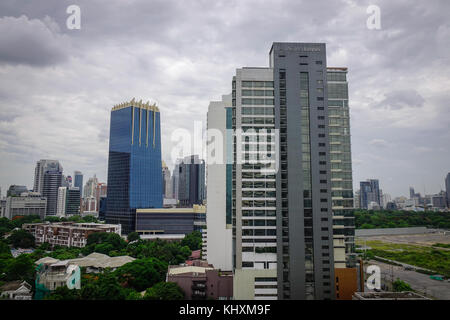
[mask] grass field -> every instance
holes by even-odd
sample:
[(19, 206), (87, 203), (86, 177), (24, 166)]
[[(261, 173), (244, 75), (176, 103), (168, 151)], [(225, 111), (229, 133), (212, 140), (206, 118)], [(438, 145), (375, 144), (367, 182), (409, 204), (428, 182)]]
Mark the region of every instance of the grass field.
[(447, 277), (450, 277), (450, 251), (433, 248), (429, 246), (420, 246), (405, 244), (400, 244), (380, 241), (378, 240), (373, 240), (365, 241), (357, 240), (356, 244), (361, 246), (366, 245), (372, 249), (366, 251), (369, 256), (376, 256), (397, 261), (416, 266), (432, 270)]

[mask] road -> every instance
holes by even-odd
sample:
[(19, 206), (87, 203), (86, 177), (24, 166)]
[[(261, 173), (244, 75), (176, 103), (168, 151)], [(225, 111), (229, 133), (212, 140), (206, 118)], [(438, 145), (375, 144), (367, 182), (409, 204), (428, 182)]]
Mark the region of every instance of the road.
[(426, 292), (426, 294), (431, 296), (437, 299), (444, 300), (450, 300), (450, 282), (434, 280), (429, 278), (429, 275), (423, 274), (413, 271), (407, 271), (402, 268), (398, 266), (394, 266), (377, 261), (371, 260), (368, 264), (378, 265), (381, 270), (382, 278), (391, 280), (391, 269), (393, 272), (393, 279), (394, 281), (398, 278), (403, 281), (407, 282), (413, 289), (419, 292)]

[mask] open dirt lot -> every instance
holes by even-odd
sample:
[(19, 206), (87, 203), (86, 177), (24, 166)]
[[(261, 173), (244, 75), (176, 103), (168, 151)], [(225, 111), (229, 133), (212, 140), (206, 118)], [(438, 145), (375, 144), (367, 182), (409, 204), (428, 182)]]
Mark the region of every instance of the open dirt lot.
[(426, 234), (399, 235), (388, 235), (372, 236), (358, 237), (357, 240), (377, 240), (381, 241), (402, 244), (406, 244), (424, 246), (431, 246), (436, 243), (450, 244), (450, 234), (445, 235), (442, 233), (428, 233)]

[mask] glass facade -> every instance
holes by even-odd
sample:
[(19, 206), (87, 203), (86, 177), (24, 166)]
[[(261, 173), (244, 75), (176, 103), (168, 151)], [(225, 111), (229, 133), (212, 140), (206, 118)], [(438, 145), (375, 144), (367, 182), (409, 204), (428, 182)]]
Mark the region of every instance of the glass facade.
[(162, 176), (160, 125), (160, 117), (159, 110), (155, 107), (131, 102), (130, 104), (117, 106), (111, 111), (109, 156), (108, 169), (108, 187), (106, 219), (107, 223), (122, 223), (122, 232), (127, 233), (135, 231), (135, 209), (140, 208), (159, 208), (163, 206)]
[(351, 153), (350, 122), (348, 100), (348, 83), (346, 77), (348, 71), (344, 68), (328, 68), (327, 72), (329, 123), (330, 154), (331, 168), (332, 205), (333, 217), (333, 234), (336, 236), (344, 236), (346, 261), (336, 261), (335, 263), (345, 263), (346, 267), (354, 267), (356, 257), (354, 239), (355, 229), (353, 207), (353, 194), (352, 171)]

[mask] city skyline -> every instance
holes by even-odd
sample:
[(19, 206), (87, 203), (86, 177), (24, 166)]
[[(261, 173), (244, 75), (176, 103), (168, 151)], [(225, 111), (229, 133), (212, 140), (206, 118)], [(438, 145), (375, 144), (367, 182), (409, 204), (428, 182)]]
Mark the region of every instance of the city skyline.
[[(68, 175), (79, 169), (87, 179), (96, 173), (100, 181), (107, 181), (107, 158), (110, 108), (118, 101), (138, 97), (157, 102), (161, 109), (163, 157), (171, 171), (174, 166), (170, 161), (171, 133), (180, 126), (192, 132), (194, 120), (201, 119), (205, 126), (208, 103), (229, 92), (229, 82), (237, 65), (266, 66), (266, 53), (273, 41), (326, 42), (328, 65), (349, 67), (349, 77), (354, 191), (358, 189), (359, 182), (372, 178), (379, 179), (383, 192), (393, 196), (408, 195), (409, 186), (414, 186), (417, 192), (431, 194), (444, 190), (450, 152), (446, 147), (450, 138), (449, 110), (446, 106), (449, 68), (445, 60), (448, 55), (450, 30), (444, 8), (450, 6), (446, 1), (432, 7), (419, 1), (398, 3), (379, 1), (382, 19), (380, 30), (369, 30), (366, 26), (368, 2), (353, 3), (339, 2), (326, 6), (319, 3), (283, 3), (269, 2), (255, 6), (250, 3), (229, 5), (219, 2), (203, 5), (195, 2), (187, 9), (174, 2), (138, 3), (127, 12), (122, 4), (111, 2), (106, 7), (79, 0), (83, 18), (80, 30), (67, 30), (66, 2), (57, 1), (26, 5), (3, 1), (1, 6), (0, 30), (6, 30), (0, 38), (0, 68), (3, 72), (0, 94), (1, 109), (0, 144), (1, 159), (0, 188), (6, 191), (11, 184), (25, 185), (32, 190), (34, 166), (39, 159), (58, 159)], [(130, 17), (143, 23), (134, 27), (131, 40), (127, 29), (116, 23)], [(15, 45), (11, 40), (18, 37), (29, 39), (35, 46), (33, 50)], [(271, 26), (270, 33), (261, 31), (269, 20)], [(215, 70), (213, 75), (202, 70)], [(126, 49), (132, 41), (133, 50)], [(165, 12), (161, 18), (156, 12)]]

